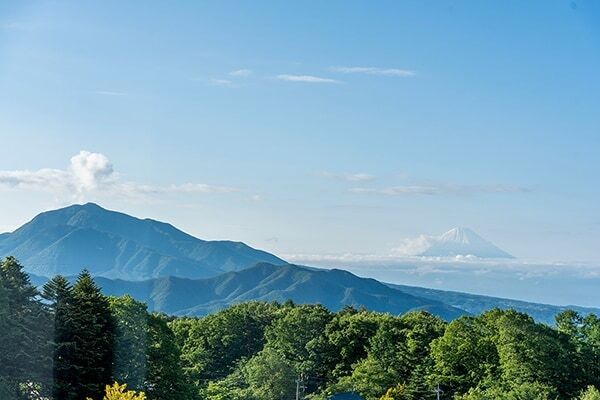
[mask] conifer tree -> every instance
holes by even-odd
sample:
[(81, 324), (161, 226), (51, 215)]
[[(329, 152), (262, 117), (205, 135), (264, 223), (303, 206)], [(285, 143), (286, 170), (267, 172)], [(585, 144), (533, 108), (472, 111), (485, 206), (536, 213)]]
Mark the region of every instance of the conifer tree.
[(75, 391), (75, 398), (82, 399), (89, 397), (96, 399), (101, 397), (106, 385), (112, 383), (113, 344), (114, 326), (107, 298), (101, 292), (88, 271), (84, 270), (79, 276), (73, 287), (73, 301), (72, 320), (74, 336), (74, 357), (73, 366), (76, 372), (75, 378), (78, 384)]
[(50, 368), (51, 362), (49, 340), (48, 334), (50, 321), (47, 313), (39, 298), (39, 292), (30, 282), (28, 275), (23, 270), (23, 266), (13, 257), (7, 257), (0, 264), (0, 284), (2, 288), (0, 296), (0, 335), (1, 339), (0, 352), (0, 389), (6, 398), (19, 397), (27, 393), (38, 396), (43, 396), (47, 391), (50, 381)]
[(76, 387), (78, 383), (74, 365), (75, 343), (75, 337), (76, 333), (74, 329), (73, 318), (74, 307), (73, 302), (73, 289), (67, 279), (62, 276), (58, 275), (46, 283), (43, 288), (43, 297), (48, 301), (54, 320), (53, 357), (53, 376), (52, 393), (54, 399), (75, 400), (77, 395)]

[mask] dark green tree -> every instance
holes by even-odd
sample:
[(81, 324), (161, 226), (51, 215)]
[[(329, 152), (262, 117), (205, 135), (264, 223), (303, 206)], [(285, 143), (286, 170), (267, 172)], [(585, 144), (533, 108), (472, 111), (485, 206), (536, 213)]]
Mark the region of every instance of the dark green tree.
[(13, 257), (7, 257), (0, 264), (0, 327), (0, 389), (7, 399), (17, 398), (21, 396), (40, 397), (47, 395), (50, 391), (52, 371), (51, 370), (52, 358), (50, 342), (52, 337), (51, 320), (47, 311), (40, 300), (39, 292), (30, 282), (28, 275), (23, 270), (23, 266)]
[(53, 278), (44, 285), (43, 290), (43, 297), (48, 301), (54, 323), (53, 352), (53, 373), (52, 394), (55, 399), (76, 400), (77, 393), (76, 388), (78, 383), (76, 373), (74, 356), (75, 352), (75, 337), (76, 333), (72, 318), (74, 310), (72, 287), (66, 278), (59, 275)]
[(575, 365), (583, 371), (579, 380), (582, 387), (584, 384), (600, 386), (600, 320), (594, 313), (584, 317), (580, 314), (572, 310), (566, 310), (556, 316), (556, 325), (559, 332), (568, 337), (571, 343), (575, 348), (576, 354), (571, 355), (571, 364)]
[(583, 386), (581, 380), (582, 372), (579, 360), (575, 356), (576, 350), (569, 338), (551, 327), (536, 323), (529, 315), (509, 310), (504, 312), (495, 321), (494, 326), (497, 333), (496, 341), (502, 373), (502, 379), (512, 385), (536, 382), (545, 385), (556, 388), (561, 398), (570, 399), (577, 395)]
[(113, 366), (112, 371), (114, 380), (122, 384), (126, 384), (129, 390), (143, 391), (147, 367), (147, 359), (146, 354), (148, 346), (147, 336), (148, 326), (148, 319), (147, 306), (143, 303), (137, 301), (128, 295), (109, 298), (110, 309), (114, 324)]
[(375, 334), (381, 321), (386, 317), (380, 314), (364, 311), (358, 311), (352, 308), (346, 308), (335, 314), (330, 322), (326, 325), (325, 332), (326, 337), (332, 348), (332, 352), (336, 355), (335, 364), (331, 372), (332, 379), (338, 379), (344, 376), (350, 375), (354, 364), (366, 357), (370, 339)]
[(433, 371), (429, 378), (432, 385), (441, 383), (447, 396), (466, 393), (470, 388), (476, 387), (484, 380), (497, 377), (499, 373), (499, 358), (494, 339), (495, 332), (486, 322), (484, 318), (462, 317), (451, 322), (447, 327), (443, 336), (433, 341), (431, 345), (431, 354), (434, 364)]
[(595, 386), (596, 388), (600, 388), (600, 318), (594, 314), (590, 314), (583, 318), (581, 329), (581, 339), (585, 344), (586, 357), (584, 359), (586, 371), (586, 378), (589, 384)]
[(297, 372), (290, 361), (285, 358), (279, 353), (272, 349), (266, 348), (250, 359), (242, 368), (242, 373), (248, 386), (251, 397), (263, 400), (271, 400), (290, 399), (294, 397), (295, 391), (295, 381), (298, 377)]
[(264, 332), (276, 316), (278, 306), (271, 304), (256, 302), (251, 302), (233, 306), (221, 311), (202, 318), (185, 319), (172, 321), (170, 325), (175, 333), (177, 342), (181, 348), (184, 371), (189, 381), (201, 387), (210, 381), (222, 378), (233, 372), (241, 359), (252, 357), (262, 349), (265, 341)]
[[(9, 321), (11, 315), (11, 311), (9, 306), (8, 295), (2, 279), (0, 286), (0, 337), (7, 338), (11, 335), (11, 327)], [(0, 367), (0, 398), (5, 399), (10, 399), (15, 395), (8, 374), (6, 367)], [(7, 362), (9, 354), (8, 347), (8, 340), (0, 340), (0, 363), (4, 364)]]
[(106, 385), (112, 383), (113, 344), (114, 326), (108, 300), (101, 292), (89, 273), (84, 270), (79, 276), (73, 287), (73, 307), (72, 318), (75, 335), (74, 342), (75, 347), (73, 365), (76, 371), (76, 380), (77, 384), (75, 392), (77, 399), (84, 399), (88, 397), (95, 399), (101, 398)]
[(274, 321), (265, 331), (267, 342), (266, 346), (277, 351), (286, 359), (293, 363), (294, 367), (298, 372), (322, 378), (328, 374), (333, 367), (331, 358), (332, 348), (325, 335), (325, 329), (333, 316), (326, 308), (320, 305), (302, 305), (293, 307), (286, 307), (282, 309), (282, 316)]
[(340, 390), (356, 390), (368, 399), (377, 399), (384, 395), (399, 397), (402, 391), (402, 400), (425, 399), (432, 395), (431, 388), (425, 380), (427, 369), (433, 365), (429, 352), (430, 343), (444, 333), (445, 323), (427, 312), (420, 311), (408, 313), (400, 317), (394, 317), (387, 315), (381, 315), (376, 333), (369, 340), (368, 353), (367, 357), (356, 364), (351, 375), (340, 379), (334, 387)]
[(181, 355), (173, 333), (169, 328), (166, 320), (163, 316), (156, 314), (148, 314), (147, 337), (148, 348), (146, 353), (147, 361), (146, 375), (144, 386), (144, 390), (149, 400), (161, 400), (165, 399), (174, 400), (185, 400), (190, 398), (192, 391), (190, 386), (187, 382), (184, 375), (181, 363)]

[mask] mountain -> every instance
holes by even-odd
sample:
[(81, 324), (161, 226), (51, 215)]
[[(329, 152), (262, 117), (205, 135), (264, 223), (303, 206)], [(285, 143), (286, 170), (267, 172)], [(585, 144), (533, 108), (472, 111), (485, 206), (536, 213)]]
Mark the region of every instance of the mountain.
[(471, 256), (482, 258), (514, 258), (514, 257), (483, 238), (470, 229), (466, 228), (454, 228), (445, 233), (440, 236), (430, 237), (427, 238), (427, 244), (424, 249), (415, 255), (421, 256), (438, 257)]
[[(561, 307), (423, 288), (385, 284), (373, 279), (361, 278), (340, 269), (327, 270), (291, 265), (273, 255), (237, 242), (200, 240), (165, 223), (149, 219), (140, 219), (105, 209), (92, 202), (43, 213), (13, 232), (0, 235), (0, 256), (15, 255), (25, 266), (35, 284), (41, 284), (50, 276), (57, 274), (76, 276), (84, 266), (94, 275), (105, 293), (111, 295), (130, 294), (137, 299), (148, 303), (150, 309), (178, 315), (202, 315), (242, 301), (255, 300), (283, 302), (290, 299), (298, 303), (320, 303), (332, 310), (337, 310), (347, 305), (363, 306), (371, 310), (399, 314), (410, 310), (423, 309), (448, 320), (464, 314), (476, 314), (495, 307), (516, 309), (530, 314), (539, 321), (552, 323), (555, 314), (567, 308), (572, 308), (584, 314), (600, 310), (580, 307)], [(431, 241), (422, 255), (437, 256), (472, 255), (480, 257), (511, 257), (469, 229), (457, 228)]]
[(244, 269), (261, 262), (276, 264), (286, 264), (283, 260), (269, 253), (252, 248), (241, 242), (201, 240), (181, 231), (169, 224), (149, 219), (140, 219), (121, 213), (107, 210), (93, 203), (87, 203), (42, 213), (13, 232), (0, 235), (0, 256), (14, 255), (26, 266), (28, 272), (45, 276), (51, 276), (56, 274), (73, 275), (86, 267), (93, 275), (115, 278), (137, 280), (168, 276), (195, 278), (214, 276), (224, 272)]
[[(265, 262), (245, 270), (225, 273), (216, 277), (196, 280), (172, 277), (166, 277), (140, 281), (117, 280), (100, 277), (94, 278), (105, 294), (118, 296), (128, 294), (139, 300), (147, 303), (150, 310), (164, 312), (169, 314), (201, 316), (239, 302), (255, 300), (283, 302), (290, 299), (297, 303), (319, 303), (335, 311), (347, 305), (363, 306), (369, 310), (399, 314), (412, 310), (423, 309), (449, 321), (461, 315), (475, 315), (494, 308), (512, 309), (529, 314), (539, 322), (553, 325), (555, 315), (567, 309), (572, 309), (584, 315), (592, 313), (600, 316), (600, 309), (574, 306), (558, 306), (471, 294), (384, 283), (371, 279), (358, 277), (346, 271), (337, 269), (328, 270), (292, 265), (276, 266)], [(37, 286), (43, 285), (48, 278), (32, 275), (32, 282)]]
[[(446, 305), (438, 301), (418, 297), (392, 288), (373, 279), (357, 277), (349, 272), (335, 269), (331, 270), (319, 269), (288, 264), (284, 265), (275, 265), (267, 263), (259, 263), (253, 267), (240, 271), (224, 273), (216, 277), (195, 280), (175, 277), (168, 277), (139, 281), (116, 280), (100, 277), (94, 278), (105, 294), (118, 296), (128, 294), (140, 301), (146, 302), (150, 310), (163, 312), (176, 315), (191, 315), (200, 316), (226, 307), (232, 304), (251, 300), (284, 302), (289, 299), (299, 304), (319, 303), (331, 310), (336, 311), (348, 305), (359, 307), (363, 306), (369, 310), (396, 314), (400, 314), (413, 310), (426, 310), (445, 319), (449, 320), (468, 313), (457, 308)], [(32, 279), (35, 284), (42, 284), (45, 279), (40, 277)]]
[(408, 294), (421, 298), (437, 301), (461, 309), (470, 314), (476, 315), (495, 308), (506, 309), (513, 309), (520, 312), (526, 313), (533, 317), (536, 321), (552, 325), (554, 324), (554, 317), (559, 313), (570, 309), (578, 312), (583, 315), (587, 315), (593, 313), (600, 316), (600, 309), (598, 308), (575, 306), (571, 305), (565, 306), (560, 306), (528, 302), (524, 301), (458, 292), (394, 284), (388, 284), (388, 286)]

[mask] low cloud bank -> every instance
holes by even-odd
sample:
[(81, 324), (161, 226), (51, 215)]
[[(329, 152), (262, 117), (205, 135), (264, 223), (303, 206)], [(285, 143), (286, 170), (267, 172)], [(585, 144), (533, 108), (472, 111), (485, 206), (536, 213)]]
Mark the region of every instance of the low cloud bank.
[(385, 282), (438, 289), (456, 291), (558, 305), (574, 305), (594, 307), (600, 307), (600, 264), (588, 263), (556, 263), (516, 260), (488, 260), (470, 256), (444, 257), (400, 257), (394, 254), (385, 256), (369, 254), (319, 255), (294, 254), (282, 256), (290, 262), (329, 268), (340, 268), (348, 270), (360, 276), (374, 278)]

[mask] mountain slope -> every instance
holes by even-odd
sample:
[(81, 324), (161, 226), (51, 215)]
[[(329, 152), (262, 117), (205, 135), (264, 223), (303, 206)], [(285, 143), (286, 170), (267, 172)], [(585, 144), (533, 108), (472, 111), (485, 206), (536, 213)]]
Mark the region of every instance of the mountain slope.
[(40, 214), (14, 232), (0, 235), (0, 256), (14, 255), (26, 266), (29, 272), (45, 276), (57, 274), (69, 275), (78, 273), (84, 267), (89, 269), (94, 275), (135, 280), (166, 276), (177, 276), (195, 278), (214, 276), (223, 272), (241, 270), (262, 261), (281, 265), (286, 262), (271, 254), (251, 248), (243, 243), (228, 241), (203, 241), (183, 232), (169, 224), (149, 219), (140, 219), (121, 213), (107, 210), (93, 203), (76, 205)]
[[(203, 315), (242, 301), (257, 300), (282, 302), (289, 299), (299, 303), (320, 303), (335, 311), (346, 305), (363, 306), (371, 310), (400, 314), (411, 309), (424, 309), (447, 320), (466, 314), (477, 314), (494, 308), (511, 309), (527, 313), (539, 322), (553, 325), (555, 315), (567, 309), (572, 309), (584, 315), (591, 313), (600, 314), (600, 309), (574, 306), (558, 306), (456, 292), (393, 284), (384, 284), (372, 279), (361, 278), (342, 270), (326, 270), (288, 265), (279, 267), (267, 264), (261, 264), (243, 271), (226, 273), (213, 278), (196, 280), (169, 277), (140, 281), (115, 280), (99, 277), (95, 278), (104, 293), (110, 295), (130, 294), (135, 298), (148, 304), (150, 310), (179, 315)], [(39, 287), (48, 280), (44, 277), (32, 275), (32, 282)]]
[(592, 313), (600, 316), (600, 309), (596, 308), (575, 306), (560, 306), (536, 303), (481, 295), (477, 295), (460, 292), (393, 284), (388, 284), (388, 286), (408, 294), (418, 297), (438, 301), (451, 306), (458, 308), (475, 315), (495, 308), (506, 309), (512, 309), (529, 314), (539, 322), (553, 325), (555, 315), (568, 309), (574, 310), (584, 315)]
[(454, 228), (440, 236), (432, 237), (428, 238), (428, 246), (422, 251), (416, 255), (420, 256), (441, 257), (466, 256), (474, 256), (482, 258), (514, 258), (514, 257), (483, 238), (470, 229), (466, 228)]
[[(240, 271), (225, 273), (216, 277), (195, 280), (173, 277), (167, 277), (141, 281), (116, 280), (100, 277), (94, 278), (105, 294), (118, 296), (128, 294), (139, 300), (147, 303), (150, 310), (179, 315), (203, 315), (239, 302), (253, 300), (282, 302), (289, 300), (299, 303), (319, 303), (332, 310), (338, 310), (347, 305), (359, 307), (363, 306), (370, 310), (398, 314), (417, 309), (425, 310), (449, 320), (467, 313), (434, 300), (420, 298), (394, 289), (373, 279), (361, 278), (342, 270), (325, 270), (287, 264), (281, 266), (265, 263), (260, 263), (253, 267)], [(44, 279), (36, 278), (32, 280), (37, 284), (41, 284)]]

